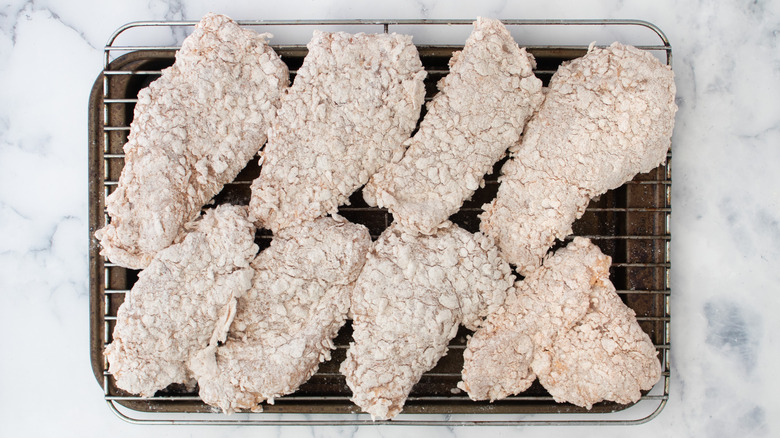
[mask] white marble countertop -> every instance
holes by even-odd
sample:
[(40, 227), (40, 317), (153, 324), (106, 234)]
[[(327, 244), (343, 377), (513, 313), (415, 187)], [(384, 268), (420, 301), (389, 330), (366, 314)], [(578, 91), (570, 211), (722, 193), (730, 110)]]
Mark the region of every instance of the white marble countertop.
[[(205, 1), (153, 0), (138, 2), (11, 0), (0, 6), (0, 334), (0, 437), (43, 436), (305, 436), (399, 436), (423, 432), (433, 436), (479, 436), (483, 434), (538, 436), (777, 436), (780, 432), (780, 406), (775, 396), (779, 390), (780, 320), (776, 315), (780, 302), (780, 124), (780, 1), (675, 2), (670, 0), (636, 3), (619, 0), (595, 2), (542, 2), (402, 0), (375, 5), (368, 2), (234, 1), (224, 7)], [(87, 96), (102, 65), (103, 45), (116, 27), (133, 20), (196, 20), (211, 9), (237, 19), (422, 18), (473, 18), (479, 15), (501, 18), (635, 18), (651, 21), (665, 31), (673, 44), (679, 108), (674, 143), (671, 393), (669, 403), (657, 418), (638, 426), (497, 427), (284, 427), (137, 426), (123, 422), (108, 409), (90, 368), (88, 337), (87, 206)]]

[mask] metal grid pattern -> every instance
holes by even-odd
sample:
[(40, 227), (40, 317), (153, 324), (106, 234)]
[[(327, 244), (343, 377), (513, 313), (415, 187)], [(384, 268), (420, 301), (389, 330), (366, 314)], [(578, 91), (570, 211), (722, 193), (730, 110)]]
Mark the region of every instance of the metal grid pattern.
[[(172, 64), (176, 46), (118, 46), (113, 43), (127, 29), (164, 27), (179, 28), (192, 26), (196, 22), (133, 22), (117, 30), (105, 48), (104, 69), (96, 82), (90, 101), (90, 231), (91, 351), (93, 369), (111, 409), (126, 421), (168, 424), (372, 424), (367, 415), (351, 415), (360, 411), (349, 402), (349, 390), (338, 370), (352, 334), (349, 324), (338, 334), (332, 360), (322, 364), (317, 374), (297, 391), (266, 407), (266, 412), (234, 416), (215, 415), (212, 408), (202, 403), (197, 394), (175, 385), (146, 400), (116, 388), (102, 353), (110, 339), (119, 306), (137, 277), (137, 272), (116, 266), (99, 255), (99, 245), (92, 234), (106, 223), (105, 199), (115, 188), (124, 160), (122, 148), (127, 139), (137, 91), (158, 77), (161, 69)], [(422, 415), (404, 415), (388, 423), (421, 425), (598, 424), (628, 424), (648, 421), (661, 411), (669, 396), (670, 307), (669, 272), (670, 268), (671, 150), (666, 164), (592, 201), (583, 217), (573, 225), (575, 234), (591, 238), (613, 261), (610, 276), (624, 302), (636, 311), (638, 321), (656, 345), (663, 368), (662, 380), (636, 404), (646, 406), (640, 415), (629, 418), (608, 414), (628, 407), (604, 401), (588, 411), (572, 405), (555, 403), (538, 382), (522, 394), (492, 404), (471, 402), (464, 393), (452, 390), (460, 377), (462, 354), (469, 333), (463, 328), (450, 345), (450, 351), (415, 387), (403, 412)], [(503, 20), (510, 29), (544, 26), (578, 26), (604, 29), (617, 26), (631, 26), (649, 30), (658, 43), (637, 46), (657, 53), (671, 65), (672, 49), (664, 34), (651, 23), (632, 20)], [(469, 26), (472, 21), (460, 20), (342, 20), (334, 21), (241, 21), (242, 26), (261, 27), (308, 25), (363, 26), (366, 32), (392, 31), (395, 26)], [(537, 76), (547, 83), (560, 62), (583, 55), (588, 45), (530, 45), (525, 47), (537, 57)], [(480, 206), (495, 196), (501, 160), (484, 186), (451, 219), (469, 231), (478, 231)], [(367, 207), (358, 191), (351, 199), (351, 206), (339, 210), (348, 219), (366, 225), (375, 239), (393, 219), (385, 210)], [(455, 46), (419, 45), (420, 55), (428, 74), (426, 101), (434, 95), (436, 82), (447, 73), (447, 62)], [(248, 203), (250, 182), (260, 173), (254, 159), (215, 199), (215, 203)], [(274, 47), (294, 74), (307, 50), (302, 44)], [(261, 248), (269, 246), (271, 234), (260, 229), (255, 238)], [(336, 414), (323, 419), (296, 416), (296, 412)], [(156, 412), (151, 418), (138, 413)]]

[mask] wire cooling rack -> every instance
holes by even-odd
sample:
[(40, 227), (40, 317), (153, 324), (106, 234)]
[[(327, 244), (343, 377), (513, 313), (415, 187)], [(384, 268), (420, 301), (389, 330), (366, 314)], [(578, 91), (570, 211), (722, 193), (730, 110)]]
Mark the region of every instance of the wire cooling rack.
[[(110, 38), (104, 49), (104, 65), (90, 96), (89, 145), (91, 359), (94, 373), (104, 392), (106, 403), (118, 416), (130, 422), (163, 424), (262, 425), (304, 424), (313, 425), (399, 424), (403, 425), (634, 424), (648, 421), (660, 413), (668, 400), (670, 379), (670, 272), (671, 150), (665, 164), (592, 201), (582, 218), (574, 224), (574, 234), (591, 238), (613, 261), (610, 276), (624, 302), (636, 311), (638, 322), (656, 345), (663, 368), (661, 381), (632, 406), (602, 401), (590, 411), (572, 405), (556, 403), (538, 382), (523, 393), (495, 403), (473, 402), (457, 388), (468, 331), (463, 328), (449, 346), (450, 351), (414, 388), (401, 415), (390, 422), (373, 422), (349, 401), (350, 392), (338, 369), (352, 335), (349, 323), (338, 334), (332, 360), (321, 364), (319, 371), (295, 393), (278, 399), (261, 413), (239, 413), (227, 417), (201, 402), (195, 389), (174, 385), (148, 399), (126, 393), (115, 386), (102, 351), (110, 341), (118, 309), (139, 272), (117, 266), (100, 256), (94, 233), (109, 220), (105, 212), (105, 198), (115, 189), (124, 161), (123, 145), (127, 141), (138, 91), (160, 76), (160, 71), (172, 64), (181, 39), (196, 22), (134, 22), (120, 27)], [(583, 55), (592, 41), (610, 42), (616, 38), (650, 52), (671, 66), (672, 48), (663, 32), (651, 23), (637, 20), (503, 20), (518, 42), (537, 58), (536, 75), (546, 84), (560, 63)], [(427, 74), (427, 101), (434, 95), (436, 82), (448, 73), (448, 59), (470, 32), (471, 20), (385, 20), (267, 21), (238, 21), (243, 26), (282, 35), (293, 42), (273, 46), (289, 66), (292, 78), (306, 53), (305, 42), (312, 29), (413, 33)], [(498, 186), (496, 179), (503, 161), (498, 163), (484, 185), (451, 219), (469, 231), (478, 231), (480, 206), (494, 197)], [(367, 226), (375, 239), (393, 219), (385, 210), (366, 206), (359, 191), (351, 199), (351, 205), (339, 211), (344, 217)], [(247, 203), (250, 183), (260, 172), (255, 159), (214, 199), (214, 203)], [(260, 248), (268, 247), (271, 235), (261, 229), (255, 237)], [(125, 44), (123, 41), (174, 41), (160, 44)]]

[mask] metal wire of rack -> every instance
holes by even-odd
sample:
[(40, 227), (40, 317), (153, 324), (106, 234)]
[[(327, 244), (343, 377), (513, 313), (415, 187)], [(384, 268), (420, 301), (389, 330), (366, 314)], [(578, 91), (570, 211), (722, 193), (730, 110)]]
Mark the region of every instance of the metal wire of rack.
[[(337, 370), (352, 335), (348, 326), (338, 334), (332, 360), (322, 364), (318, 373), (296, 393), (278, 399), (276, 404), (266, 406), (266, 412), (224, 416), (201, 402), (197, 394), (180, 387), (169, 388), (148, 399), (122, 392), (113, 382), (102, 350), (109, 343), (118, 308), (137, 277), (137, 272), (120, 267), (99, 256), (99, 244), (92, 234), (109, 220), (105, 211), (105, 198), (115, 189), (124, 159), (122, 148), (129, 133), (136, 92), (161, 75), (161, 70), (171, 64), (178, 46), (116, 45), (117, 38), (131, 29), (140, 30), (155, 28), (183, 29), (195, 25), (195, 21), (178, 22), (132, 22), (117, 29), (104, 48), (104, 65), (90, 96), (89, 140), (91, 361), (109, 408), (127, 422), (150, 424), (281, 425), (293, 424), (332, 425), (390, 424), (399, 425), (639, 424), (650, 420), (659, 414), (668, 401), (670, 381), (670, 273), (671, 149), (666, 164), (591, 202), (584, 216), (574, 224), (575, 235), (589, 237), (614, 259), (610, 275), (623, 301), (636, 311), (638, 321), (654, 342), (663, 366), (662, 380), (633, 406), (599, 403), (590, 412), (572, 405), (555, 403), (538, 383), (522, 394), (492, 404), (471, 402), (466, 395), (452, 390), (460, 377), (461, 356), (469, 333), (462, 329), (449, 346), (450, 351), (433, 370), (425, 374), (408, 399), (404, 414), (389, 422), (373, 422), (349, 402), (349, 391)], [(658, 43), (634, 44), (640, 48), (654, 52), (671, 66), (673, 49), (663, 32), (653, 24), (638, 20), (501, 20), (511, 29), (530, 29), (540, 26), (565, 28), (584, 27), (606, 29), (623, 26), (644, 29)], [(350, 26), (387, 33), (398, 27), (423, 28), (472, 25), (471, 20), (379, 20), (269, 21), (238, 21), (241, 25), (254, 28), (286, 28), (298, 26)], [(546, 83), (561, 62), (583, 55), (589, 45), (526, 45), (537, 61), (536, 74)], [(470, 231), (478, 231), (480, 206), (494, 197), (498, 186), (496, 179), (503, 161), (498, 163), (485, 185), (451, 219)], [(358, 192), (340, 212), (344, 217), (367, 226), (375, 239), (392, 220), (387, 211), (366, 206)], [(447, 74), (447, 60), (458, 45), (430, 44), (418, 46), (427, 73), (428, 101), (434, 93), (430, 85)], [(215, 198), (215, 203), (234, 202), (248, 198), (249, 184), (259, 171), (254, 161)], [(306, 52), (304, 44), (273, 46), (294, 73)], [(269, 244), (271, 235), (261, 230), (255, 238), (261, 249)]]

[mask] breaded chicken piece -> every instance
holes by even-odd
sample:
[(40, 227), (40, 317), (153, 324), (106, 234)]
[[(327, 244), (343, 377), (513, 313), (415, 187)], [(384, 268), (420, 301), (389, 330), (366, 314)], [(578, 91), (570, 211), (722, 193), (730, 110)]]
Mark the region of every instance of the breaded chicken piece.
[(470, 340), (464, 353), (463, 381), (457, 386), (467, 391), (472, 399), (492, 401), (525, 391), (536, 376), (557, 402), (569, 402), (588, 408), (601, 400), (611, 400), (621, 403), (636, 402), (641, 395), (640, 391), (650, 389), (660, 378), (661, 366), (651, 340), (638, 324), (633, 311), (623, 304), (608, 277), (611, 260), (587, 239), (578, 237), (565, 248), (546, 258), (542, 267), (517, 284), (515, 293), (509, 295), (505, 308), (490, 316)]
[(219, 407), (227, 413), (240, 409), (261, 410), (259, 403), (266, 401), (273, 404), (274, 398), (293, 392), (316, 372), (319, 363), (330, 358), (330, 350), (334, 347), (332, 340), (346, 320), (351, 292), (365, 260), (371, 241), (367, 228), (338, 218), (327, 217), (282, 230), (273, 240), (269, 248), (259, 254), (252, 264), (255, 274), (251, 289), (239, 300), (236, 315), (224, 346), (213, 344), (194, 358), (190, 365), (200, 385), (200, 397), (207, 403)]
[(546, 258), (543, 266), (515, 285), (508, 295), (503, 307), (488, 317), (483, 325), (469, 340), (464, 355), (463, 381), (458, 385), (475, 400), (496, 400), (525, 391), (537, 377), (530, 368), (534, 353), (540, 348), (548, 348), (559, 333), (571, 329), (587, 312), (590, 286), (601, 277), (608, 274), (610, 259), (586, 239), (577, 236), (573, 242)]
[(492, 171), (493, 165), (505, 155), (508, 148), (518, 142), (527, 120), (538, 108), (543, 101), (542, 82), (533, 75), (535, 62), (532, 56), (518, 46), (508, 31), (499, 20), (478, 18), (463, 50), (454, 53), (449, 62), (450, 73), (438, 83), (439, 92), (428, 105), (428, 110), (416, 134), (403, 144), (407, 151), (400, 161), (389, 164), (371, 178), (362, 192), (367, 204), (387, 207), (401, 227), (410, 232), (430, 234), (459, 208), (484, 183), (483, 176)]
[(366, 34), (330, 33), (316, 31), (308, 46), (309, 51), (292, 85), (282, 99), (282, 105), (269, 131), (268, 143), (263, 152), (261, 174), (253, 183), (249, 210), (258, 224), (275, 232), (285, 227), (333, 213), (385, 163), (399, 159), (403, 152), (402, 142), (408, 138), (418, 119), (425, 92), (423, 80), (426, 75), (411, 36), (394, 34), (370, 35)]
[(128, 141), (124, 146), (125, 162), (116, 190), (106, 198), (106, 207), (111, 222), (95, 233), (103, 248), (101, 253), (116, 264), (135, 269), (145, 268), (157, 252), (167, 247), (180, 238), (185, 224), (197, 217), (202, 206), (221, 190), (224, 184), (232, 181), (265, 142), (267, 129), (279, 106), (282, 90), (288, 86), (288, 69), (266, 42), (266, 35), (243, 29), (224, 15), (207, 14), (201, 21), (176, 54), (176, 62), (148, 87), (139, 92)]
[(583, 214), (591, 198), (618, 187), (631, 179), (638, 173), (647, 172), (665, 161), (670, 142), (677, 107), (674, 102), (675, 86), (672, 71), (649, 53), (632, 47), (614, 43), (607, 49), (592, 48), (587, 55), (561, 66), (552, 79), (546, 98), (539, 111), (529, 122), (521, 143), (510, 149), (511, 159), (503, 166), (498, 194), (495, 200), (483, 207), (485, 211), (481, 216), (481, 231), (495, 239), (506, 261), (516, 265), (520, 274), (527, 275), (538, 267), (543, 257), (555, 240), (571, 234), (571, 224)]
[(171, 384), (188, 382), (191, 378), (187, 363), (192, 355), (213, 343), (223, 340), (235, 313), (237, 299), (250, 287), (253, 274), (250, 263), (259, 249), (254, 242), (255, 227), (247, 218), (246, 207), (222, 205), (208, 211), (190, 226), (195, 227), (182, 241), (158, 252), (147, 269), (143, 270), (119, 309), (112, 343), (106, 347), (105, 353), (109, 362), (109, 371), (116, 380), (117, 386), (129, 392), (148, 397)]
[(623, 303), (610, 281), (594, 285), (590, 295), (590, 306), (584, 318), (573, 328), (558, 336), (549, 348), (543, 350), (535, 356), (532, 368), (539, 378), (540, 383), (547, 389), (557, 402), (567, 402), (590, 409), (594, 404), (607, 399), (624, 405), (640, 400), (642, 390), (649, 390), (659, 381), (662, 369), (652, 342), (637, 322), (635, 312)]
[(492, 241), (479, 233), (472, 234), (449, 222), (430, 236), (406, 234), (394, 224), (383, 233), (371, 249), (352, 295), (353, 339), (341, 368), (353, 393), (352, 400), (374, 419), (390, 419), (400, 412), (414, 384), (418, 382), (423, 373), (431, 369), (446, 352), (448, 343), (456, 334), (459, 323), (473, 329), (480, 325), (483, 317), (498, 310), (514, 280), (509, 265), (501, 259)]

